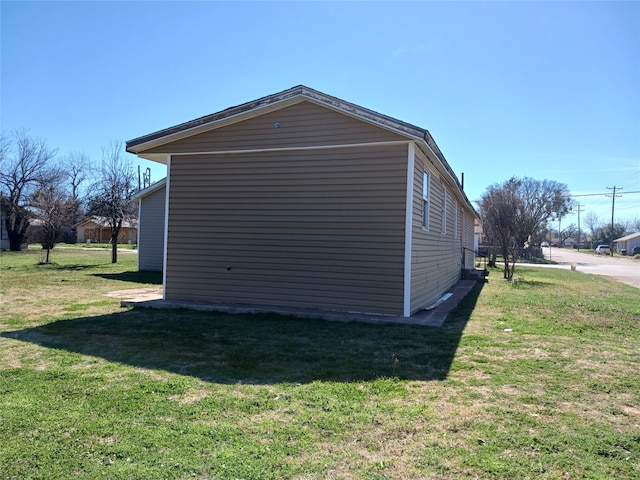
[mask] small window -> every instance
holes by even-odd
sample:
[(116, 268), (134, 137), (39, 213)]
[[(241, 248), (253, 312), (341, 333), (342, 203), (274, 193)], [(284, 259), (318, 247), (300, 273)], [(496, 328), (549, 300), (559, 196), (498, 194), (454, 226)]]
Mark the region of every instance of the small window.
[(422, 194), (423, 200), (423, 211), (422, 226), (425, 230), (429, 228), (429, 174), (425, 171), (423, 174), (423, 190)]

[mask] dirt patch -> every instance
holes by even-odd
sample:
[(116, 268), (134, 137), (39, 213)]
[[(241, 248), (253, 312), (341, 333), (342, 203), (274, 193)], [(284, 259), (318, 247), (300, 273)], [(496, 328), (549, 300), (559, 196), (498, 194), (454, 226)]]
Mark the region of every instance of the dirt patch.
[(123, 300), (143, 301), (161, 299), (162, 297), (162, 288), (160, 285), (159, 287), (141, 288), (122, 290), (112, 291), (105, 294), (106, 296)]

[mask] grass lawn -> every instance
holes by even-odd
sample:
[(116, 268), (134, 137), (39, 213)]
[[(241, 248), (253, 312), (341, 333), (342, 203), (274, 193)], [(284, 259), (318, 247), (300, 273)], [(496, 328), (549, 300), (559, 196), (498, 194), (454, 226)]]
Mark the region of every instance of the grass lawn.
[[(58, 248), (94, 248), (111, 249), (112, 247), (111, 243), (80, 243), (72, 244), (61, 243), (57, 244)], [(119, 250), (125, 249), (126, 250), (136, 249), (138, 245), (132, 244), (118, 244)]]
[(314, 321), (275, 315), (236, 315), (176, 310), (122, 309), (109, 292), (159, 286), (160, 274), (135, 274), (135, 253), (121, 253), (117, 265), (110, 264), (110, 252), (97, 249), (54, 249), (51, 265), (38, 265), (39, 251), (0, 254), (0, 478), (5, 479), (465, 479), (640, 479), (640, 290), (604, 278), (571, 271), (518, 266), (514, 283), (504, 282), (500, 270), (493, 271), (487, 284), (477, 286), (441, 328)]

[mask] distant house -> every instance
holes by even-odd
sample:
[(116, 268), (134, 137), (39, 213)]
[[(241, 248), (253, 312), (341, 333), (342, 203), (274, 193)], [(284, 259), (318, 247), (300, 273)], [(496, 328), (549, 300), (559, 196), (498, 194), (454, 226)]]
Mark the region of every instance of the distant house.
[[(265, 310), (287, 307), (400, 316), (409, 316), (438, 300), (461, 278), (462, 270), (474, 268), (474, 224), (478, 217), (457, 178), (428, 131), (303, 86), (297, 87), (126, 142), (128, 152), (167, 165), (164, 235), (164, 299), (249, 306)], [(139, 225), (144, 236), (145, 219)]]
[(624, 249), (629, 256), (635, 247), (640, 247), (640, 232), (636, 232), (614, 240), (613, 242), (616, 244), (616, 252), (621, 253)]
[[(111, 230), (107, 219), (103, 217), (93, 216), (78, 223), (74, 226), (77, 233), (77, 242), (82, 243), (86, 242), (91, 243), (111, 243)], [(128, 243), (135, 244), (137, 240), (137, 222), (133, 221), (124, 221), (116, 243)]]
[(139, 204), (138, 217), (138, 269), (150, 271), (163, 271), (164, 253), (165, 211), (166, 197), (166, 178), (159, 181), (145, 189), (138, 192), (133, 198)]

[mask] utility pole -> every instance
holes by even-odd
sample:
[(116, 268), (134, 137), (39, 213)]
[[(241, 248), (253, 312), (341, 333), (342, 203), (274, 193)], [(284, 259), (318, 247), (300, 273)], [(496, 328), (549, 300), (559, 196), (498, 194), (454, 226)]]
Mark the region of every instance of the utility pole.
[(615, 198), (623, 196), (619, 194), (615, 195), (617, 190), (623, 190), (623, 187), (616, 187), (614, 184), (614, 187), (605, 187), (609, 190), (613, 190), (611, 194), (607, 194), (605, 195), (612, 198), (612, 203), (611, 226), (611, 237), (610, 246), (611, 254), (613, 257), (613, 252), (614, 220)]
[(583, 205), (579, 204), (577, 205), (578, 221), (578, 251), (580, 251), (581, 238), (580, 219), (581, 208), (584, 207)]

